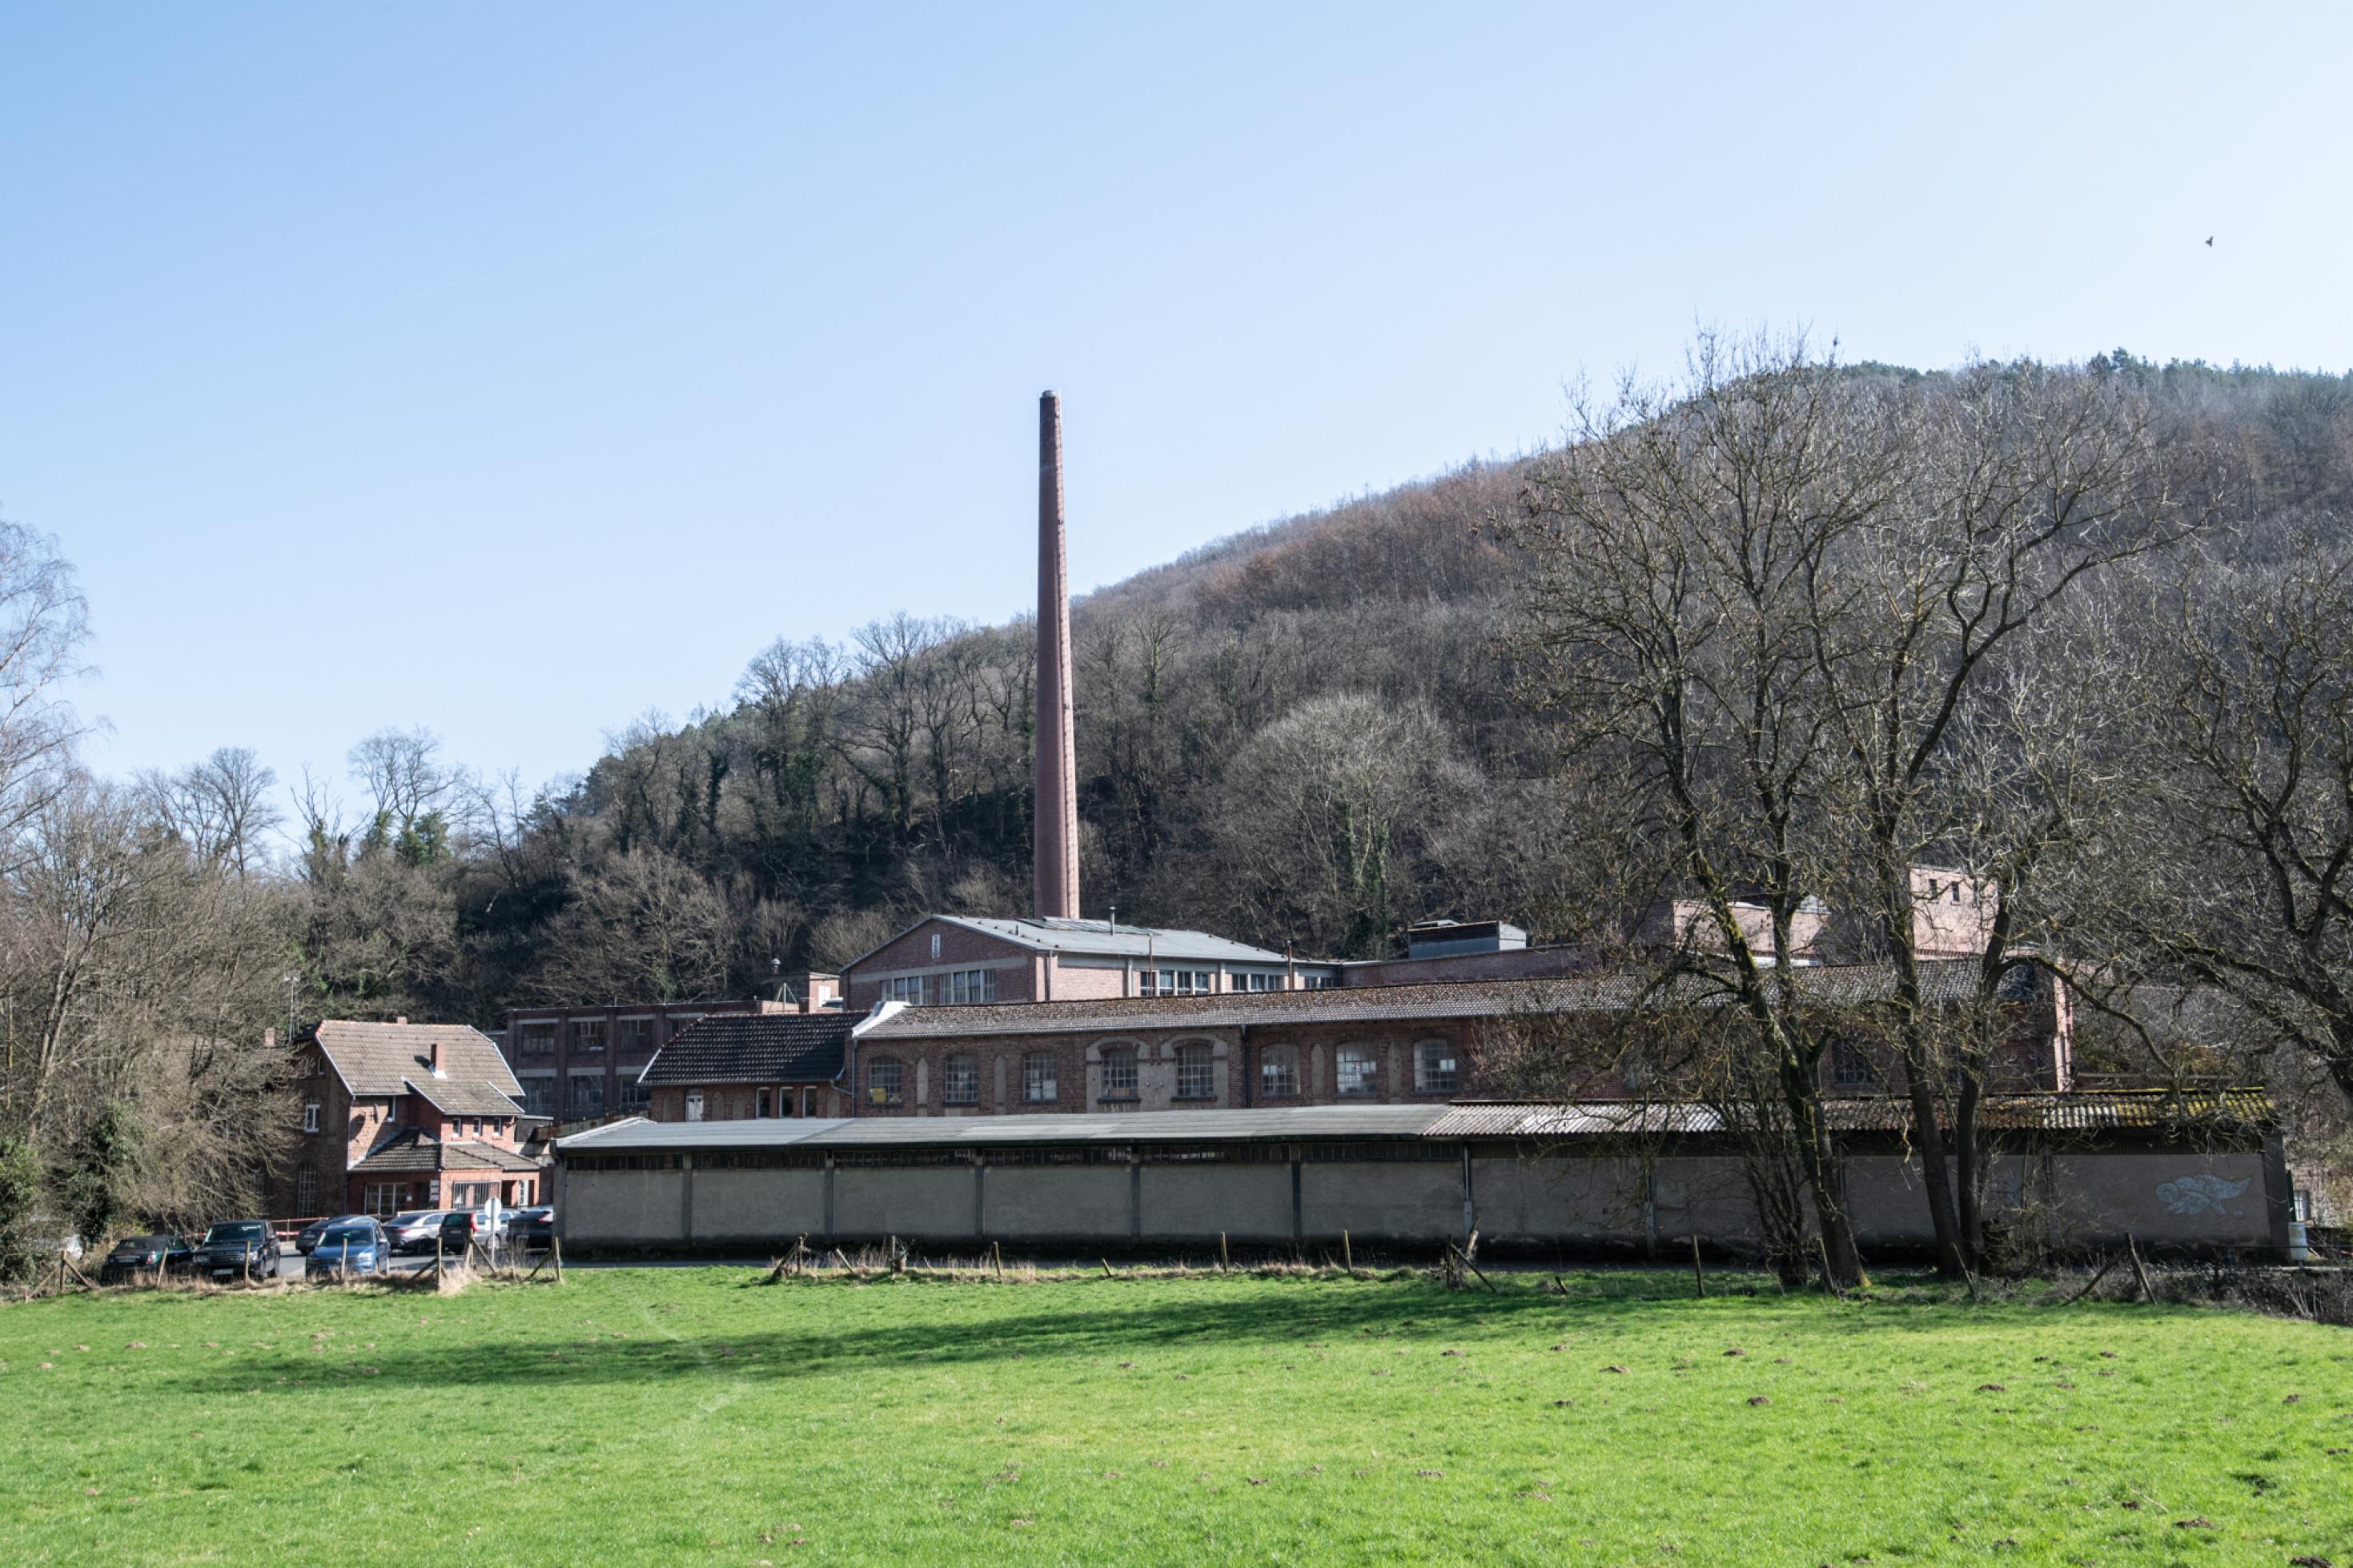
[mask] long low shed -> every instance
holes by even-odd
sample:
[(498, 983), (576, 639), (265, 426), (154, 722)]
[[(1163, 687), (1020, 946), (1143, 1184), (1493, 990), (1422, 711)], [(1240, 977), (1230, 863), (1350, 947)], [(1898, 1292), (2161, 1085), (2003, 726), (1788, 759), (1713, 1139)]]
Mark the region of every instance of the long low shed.
[[(798, 1236), (831, 1244), (893, 1237), (942, 1249), (993, 1243), (1096, 1249), (1337, 1243), (1430, 1247), (1478, 1232), (1483, 1248), (1634, 1257), (1703, 1243), (1737, 1250), (1757, 1230), (1738, 1154), (1711, 1114), (1697, 1107), (1460, 1103), (1450, 1106), (1342, 1106), (1085, 1115), (614, 1123), (558, 1141), (554, 1194), (560, 1236), (575, 1251), (780, 1250)], [(2231, 1093), (2196, 1108), (2135, 1094), (2016, 1096), (1988, 1102), (1995, 1148), (1989, 1211), (2061, 1247), (2098, 1247), (2132, 1236), (2144, 1247), (2200, 1253), (2284, 1247), (2290, 1195), (2279, 1143), (2262, 1096)], [(1864, 1247), (1883, 1256), (1920, 1250), (1930, 1239), (1917, 1163), (1903, 1138), (1902, 1108), (1882, 1100), (1833, 1108), (1848, 1154), (1848, 1203)]]

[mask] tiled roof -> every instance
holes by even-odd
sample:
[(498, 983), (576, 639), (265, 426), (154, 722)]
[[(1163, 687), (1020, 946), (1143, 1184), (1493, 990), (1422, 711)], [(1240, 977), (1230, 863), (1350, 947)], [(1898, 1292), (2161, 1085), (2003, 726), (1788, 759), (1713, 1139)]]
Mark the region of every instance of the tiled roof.
[[(1034, 917), (968, 917), (934, 914), (907, 930), (911, 931), (932, 920), (977, 931), (1038, 952), (1079, 955), (1280, 966), (1287, 962), (1284, 954), (1201, 931), (1178, 929), (1114, 925), (1109, 921)], [(909, 933), (902, 931), (890, 940), (895, 942)], [(844, 968), (852, 968), (871, 952)]]
[(421, 1130), (410, 1129), (389, 1139), (351, 1167), (353, 1173), (372, 1174), (427, 1172), (494, 1170), (503, 1172), (528, 1173), (541, 1169), (539, 1163), (516, 1152), (470, 1141), (440, 1142)]
[[(1694, 1005), (1722, 1005), (1726, 999), (1720, 987), (1703, 978), (1688, 977), (1662, 994), (1644, 976), (1623, 973), (1606, 976), (1452, 982), (1276, 992), (906, 1007), (860, 1033), (862, 1041), (1136, 1029), (1148, 1030), (1489, 1017), (1622, 1010), (1638, 1005), (1664, 1005), (1678, 997)], [(1885, 965), (1822, 965), (1799, 970), (1800, 991), (1815, 1005), (1845, 1005), (1888, 998), (1893, 993), (1893, 971)], [(1933, 1001), (1955, 1000), (1967, 995), (1975, 979), (1975, 963), (1955, 961), (1923, 963), (1924, 981)], [(2017, 969), (2018, 983), (2008, 987), (2021, 1001), (2036, 989), (2033, 973)]]
[[(316, 1040), (328, 1062), (354, 1097), (397, 1097), (418, 1092), (448, 1114), (519, 1115), (522, 1089), (493, 1042), (474, 1028), (458, 1025), (408, 1025), (327, 1020), (317, 1026)], [(439, 1045), (442, 1070), (438, 1077), (432, 1071), (432, 1047)]]
[(824, 1082), (837, 1078), (842, 1070), (844, 1044), (861, 1016), (837, 1011), (813, 1013), (706, 1016), (679, 1032), (649, 1062), (638, 1080), (645, 1086), (761, 1082)]

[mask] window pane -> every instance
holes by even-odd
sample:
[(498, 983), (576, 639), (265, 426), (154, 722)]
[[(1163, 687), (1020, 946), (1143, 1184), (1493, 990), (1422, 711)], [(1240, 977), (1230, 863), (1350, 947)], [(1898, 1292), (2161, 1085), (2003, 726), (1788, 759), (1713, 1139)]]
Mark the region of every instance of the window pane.
[(1293, 1047), (1270, 1047), (1261, 1059), (1261, 1093), (1270, 1097), (1296, 1096), (1299, 1092), (1296, 1052)]
[(1432, 1042), (1417, 1047), (1416, 1064), (1416, 1087), (1418, 1091), (1427, 1093), (1451, 1093), (1456, 1088), (1456, 1065), (1452, 1048), (1448, 1045)]
[(1048, 1052), (1032, 1052), (1026, 1056), (1024, 1061), (1024, 1099), (1029, 1101), (1051, 1101), (1057, 1098), (1058, 1087), (1056, 1080), (1054, 1057)]
[(1103, 1099), (1132, 1099), (1137, 1096), (1137, 1071), (1135, 1053), (1132, 1049), (1121, 1048), (1106, 1052), (1103, 1059), (1102, 1083)]
[(958, 1055), (948, 1058), (944, 1073), (944, 1100), (950, 1104), (972, 1104), (977, 1101), (978, 1073), (976, 1058), (967, 1055)]
[(884, 1058), (870, 1061), (868, 1068), (868, 1082), (871, 1101), (874, 1103), (896, 1103), (901, 1100), (902, 1066), (897, 1060)]
[(1339, 1052), (1337, 1061), (1337, 1085), (1339, 1093), (1345, 1095), (1369, 1095), (1375, 1093), (1377, 1070), (1374, 1056), (1368, 1049), (1347, 1047)]
[(1213, 1065), (1211, 1048), (1204, 1045), (1187, 1045), (1178, 1047), (1176, 1094), (1179, 1099), (1206, 1099), (1213, 1097)]

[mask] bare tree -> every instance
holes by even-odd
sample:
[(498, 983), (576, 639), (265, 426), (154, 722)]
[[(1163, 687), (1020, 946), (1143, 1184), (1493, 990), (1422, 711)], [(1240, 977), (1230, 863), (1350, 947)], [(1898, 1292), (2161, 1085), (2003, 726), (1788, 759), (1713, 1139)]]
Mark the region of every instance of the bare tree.
[(143, 772), (137, 780), (149, 809), (162, 824), (185, 839), (200, 859), (226, 864), (242, 879), (266, 863), (265, 837), (282, 825), (284, 816), (270, 797), (278, 777), (249, 748), (223, 747), (203, 761), (169, 773), (154, 771)]
[(371, 837), (386, 843), (410, 831), (452, 787), (452, 777), (440, 763), (440, 739), (422, 728), (403, 731), (387, 728), (369, 735), (353, 747), (347, 758), (353, 775), (364, 783), (375, 808)]
[(79, 658), (89, 634), (86, 605), (73, 567), (58, 553), (56, 540), (13, 522), (0, 521), (0, 847), (13, 843), (23, 826), (70, 782), (72, 751), (87, 728), (58, 691), (67, 681), (88, 671)]

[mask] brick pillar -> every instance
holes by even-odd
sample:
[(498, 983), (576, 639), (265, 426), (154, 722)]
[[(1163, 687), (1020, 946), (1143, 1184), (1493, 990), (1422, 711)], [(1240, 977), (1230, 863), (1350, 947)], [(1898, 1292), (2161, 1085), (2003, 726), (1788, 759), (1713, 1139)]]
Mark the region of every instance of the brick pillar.
[(1059, 398), (1050, 391), (1041, 395), (1039, 409), (1039, 578), (1038, 598), (1033, 844), (1033, 911), (1039, 917), (1078, 919), (1080, 907), (1071, 670)]

